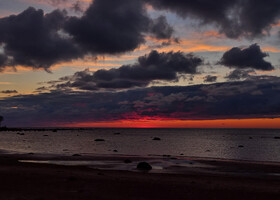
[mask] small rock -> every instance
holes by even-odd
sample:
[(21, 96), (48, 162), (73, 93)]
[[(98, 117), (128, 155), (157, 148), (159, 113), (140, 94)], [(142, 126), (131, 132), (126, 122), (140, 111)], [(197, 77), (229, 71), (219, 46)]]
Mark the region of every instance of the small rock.
[(113, 150), (113, 152), (118, 152), (118, 150)]
[(73, 176), (71, 176), (66, 179), (69, 181), (77, 181), (77, 178)]
[(95, 139), (96, 142), (100, 142), (105, 141), (104, 139)]
[(253, 139), (253, 137), (249, 137), (249, 139)]
[(241, 148), (245, 147), (242, 145), (237, 146), (240, 148)]
[(44, 137), (48, 137), (48, 135), (43, 135)]
[(82, 156), (79, 154), (75, 154), (71, 155), (77, 157), (78, 156)]
[(280, 139), (280, 137), (276, 137), (278, 136), (274, 137), (274, 139)]
[(143, 170), (148, 171), (152, 169), (152, 167), (149, 163), (145, 162), (140, 162), (139, 164), (138, 162), (137, 169), (139, 170)]
[(156, 141), (162, 140), (158, 137), (154, 137), (153, 140), (158, 140)]
[(125, 163), (131, 163), (133, 162), (129, 159), (125, 159), (124, 162)]
[(120, 133), (119, 132), (115, 132), (114, 135), (120, 135)]
[(210, 152), (210, 150), (206, 150), (206, 152)]

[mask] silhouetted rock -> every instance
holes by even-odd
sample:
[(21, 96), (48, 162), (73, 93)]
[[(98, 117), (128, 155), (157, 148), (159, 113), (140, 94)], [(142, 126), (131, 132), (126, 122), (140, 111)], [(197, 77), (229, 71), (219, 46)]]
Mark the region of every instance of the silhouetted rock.
[(79, 179), (75, 178), (77, 177), (71, 176), (66, 179), (69, 181), (77, 181)]
[(0, 128), (1, 126), (2, 121), (4, 121), (4, 117), (2, 116), (0, 116)]
[(57, 132), (57, 130), (55, 129), (51, 132)]
[(274, 139), (280, 139), (280, 137), (274, 137)]
[(253, 137), (249, 137), (249, 139), (253, 139)]
[(162, 140), (158, 137), (154, 137), (153, 140), (158, 140), (156, 141)]
[(137, 169), (139, 170), (143, 170), (147, 171), (152, 169), (152, 167), (149, 163), (145, 162), (140, 162), (139, 164), (138, 162)]
[(118, 152), (118, 150), (113, 150), (113, 152)]
[(245, 147), (242, 145), (237, 146), (240, 148), (241, 148)]
[(71, 156), (77, 157), (78, 156), (82, 156), (79, 154), (74, 154)]
[(125, 159), (124, 162), (125, 163), (131, 163), (133, 162), (129, 159)]
[(48, 135), (43, 135), (44, 137), (48, 137)]
[(114, 135), (120, 135), (120, 133), (119, 132), (115, 132)]
[(17, 133), (17, 134), (22, 136), (26, 134), (23, 133)]
[(105, 141), (104, 139), (95, 139), (96, 142), (100, 142)]

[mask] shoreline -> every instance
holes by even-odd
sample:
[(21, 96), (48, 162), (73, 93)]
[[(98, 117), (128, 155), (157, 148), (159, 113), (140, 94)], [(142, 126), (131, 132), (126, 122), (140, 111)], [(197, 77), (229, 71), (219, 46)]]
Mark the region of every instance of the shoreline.
[[(2, 181), (0, 195), (0, 199), (62, 199), (77, 199), (81, 200), (86, 199), (171, 199), (272, 199), (278, 199), (280, 194), (280, 175), (271, 175), (265, 172), (280, 173), (280, 164), (254, 163), (220, 160), (203, 160), (199, 158), (186, 161), (193, 162), (190, 166), (180, 171), (184, 173), (166, 173), (130, 171), (130, 170), (101, 169), (85, 166), (68, 166), (55, 164), (19, 162), (19, 160), (57, 160), (80, 161), (84, 160), (101, 161), (114, 161), (122, 162), (122, 165), (126, 165), (123, 161), (124, 157), (80, 156), (66, 156), (15, 154), (0, 154), (0, 177)], [(133, 165), (143, 160), (152, 163), (154, 158), (132, 157), (125, 157), (132, 160)], [(216, 166), (210, 168), (198, 166), (198, 163), (209, 166)], [(164, 160), (177, 160), (170, 158), (161, 158)]]
[[(147, 162), (153, 166), (153, 170), (148, 173), (183, 174), (189, 171), (205, 172), (215, 174), (227, 172), (231, 172), (242, 175), (247, 169), (247, 173), (254, 172), (254, 174), (273, 174), (280, 177), (280, 162), (264, 161), (256, 161), (244, 160), (230, 159), (206, 157), (179, 156), (165, 155), (149, 155), (145, 156), (141, 155), (108, 154), (53, 154), (31, 153), (25, 153), (11, 152), (0, 150), (0, 161), (5, 162), (5, 160), (21, 163), (26, 163), (41, 164), (61, 166), (70, 166), (77, 167), (81, 166), (93, 169), (124, 171), (139, 172), (136, 168), (138, 162)], [(125, 168), (119, 166), (129, 166)]]

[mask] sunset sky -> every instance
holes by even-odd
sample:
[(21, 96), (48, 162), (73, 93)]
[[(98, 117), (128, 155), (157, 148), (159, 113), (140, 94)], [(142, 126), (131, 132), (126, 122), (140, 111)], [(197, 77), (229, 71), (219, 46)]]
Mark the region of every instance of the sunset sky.
[(192, 128), (280, 128), (280, 0), (255, 1), (251, 0), (93, 0), (0, 0), (0, 113), (5, 119), (4, 124), (10, 127), (167, 127)]

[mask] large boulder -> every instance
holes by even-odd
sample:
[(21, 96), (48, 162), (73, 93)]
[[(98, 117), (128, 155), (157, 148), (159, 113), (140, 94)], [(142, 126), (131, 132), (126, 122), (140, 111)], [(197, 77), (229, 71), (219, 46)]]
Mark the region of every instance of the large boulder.
[(148, 171), (152, 169), (152, 167), (149, 163), (145, 162), (140, 162), (139, 164), (138, 162), (137, 169), (140, 170)]

